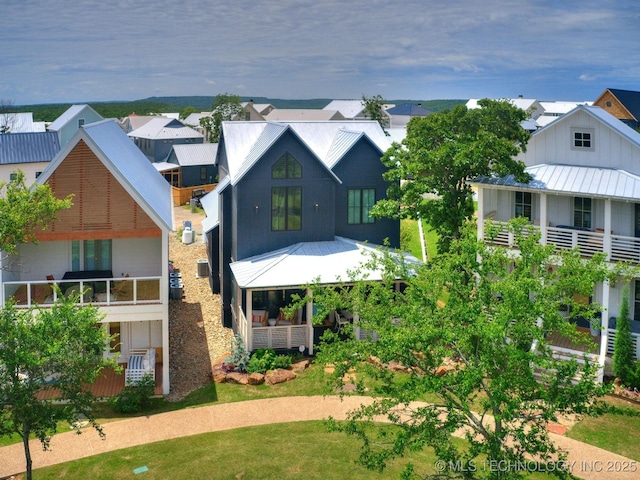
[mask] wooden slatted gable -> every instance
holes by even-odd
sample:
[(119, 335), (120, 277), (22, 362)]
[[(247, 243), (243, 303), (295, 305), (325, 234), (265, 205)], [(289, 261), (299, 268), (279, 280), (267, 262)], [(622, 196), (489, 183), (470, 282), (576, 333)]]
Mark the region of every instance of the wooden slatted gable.
[(161, 236), (161, 231), (152, 220), (84, 142), (80, 141), (62, 161), (47, 181), (57, 198), (63, 198), (69, 194), (73, 194), (73, 206), (69, 209), (59, 212), (56, 220), (48, 230), (38, 234), (38, 241), (50, 240), (132, 238)]

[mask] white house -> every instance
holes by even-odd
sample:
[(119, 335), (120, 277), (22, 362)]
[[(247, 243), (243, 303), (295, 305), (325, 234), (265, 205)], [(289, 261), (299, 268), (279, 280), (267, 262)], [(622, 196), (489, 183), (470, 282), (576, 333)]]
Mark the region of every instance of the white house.
[[(532, 179), (528, 184), (517, 183), (513, 177), (484, 177), (473, 182), (478, 190), (478, 219), (505, 222), (517, 216), (526, 217), (540, 231), (542, 244), (555, 244), (558, 249), (567, 249), (579, 246), (582, 256), (589, 257), (596, 252), (604, 252), (609, 262), (627, 261), (636, 264), (640, 264), (640, 134), (599, 107), (581, 105), (533, 134), (527, 146), (527, 151), (519, 155)], [(592, 328), (591, 332), (599, 347), (598, 360), (603, 368), (613, 349), (613, 339), (615, 335), (615, 319), (619, 313), (623, 282), (598, 284), (589, 300), (602, 304), (601, 330)], [(640, 356), (638, 337), (640, 333), (640, 278), (631, 283), (629, 302), (636, 356)], [(493, 243), (512, 247), (513, 239), (503, 230)], [(478, 221), (478, 237), (488, 241), (483, 221)], [(591, 322), (587, 320), (582, 324), (578, 323), (578, 327), (589, 328)]]

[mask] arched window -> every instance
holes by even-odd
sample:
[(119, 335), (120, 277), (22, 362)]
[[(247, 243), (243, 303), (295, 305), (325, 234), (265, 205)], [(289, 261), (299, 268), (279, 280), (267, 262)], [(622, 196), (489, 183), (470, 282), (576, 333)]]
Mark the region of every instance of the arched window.
[(272, 179), (293, 179), (302, 178), (302, 167), (298, 161), (289, 153), (287, 152), (278, 159), (272, 167)]

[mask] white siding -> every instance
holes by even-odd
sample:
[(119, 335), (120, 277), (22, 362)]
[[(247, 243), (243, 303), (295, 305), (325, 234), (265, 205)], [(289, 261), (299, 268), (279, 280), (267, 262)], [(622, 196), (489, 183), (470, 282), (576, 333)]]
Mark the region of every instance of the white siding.
[(162, 266), (160, 260), (162, 257), (162, 239), (158, 237), (156, 238), (130, 239), (114, 239), (112, 246), (112, 270), (115, 277), (123, 276), (127, 274), (131, 276), (157, 276), (162, 275)]

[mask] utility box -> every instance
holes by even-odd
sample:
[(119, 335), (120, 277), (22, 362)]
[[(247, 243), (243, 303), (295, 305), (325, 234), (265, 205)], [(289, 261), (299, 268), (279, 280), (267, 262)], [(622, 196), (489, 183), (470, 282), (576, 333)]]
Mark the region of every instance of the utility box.
[(209, 276), (209, 269), (208, 260), (204, 259), (199, 259), (197, 262), (197, 278), (205, 278)]

